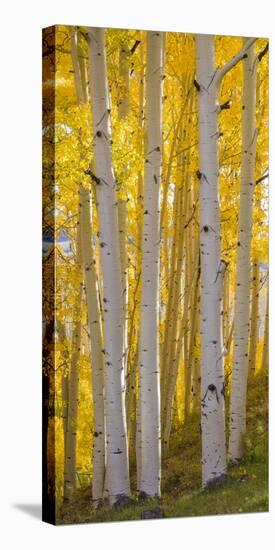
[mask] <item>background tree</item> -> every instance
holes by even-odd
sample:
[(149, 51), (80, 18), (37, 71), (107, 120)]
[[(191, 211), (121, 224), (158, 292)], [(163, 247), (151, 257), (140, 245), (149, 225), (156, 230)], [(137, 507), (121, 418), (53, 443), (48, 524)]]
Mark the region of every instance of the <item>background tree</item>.
[[(244, 44), (240, 37), (213, 37), (171, 32), (163, 37), (143, 31), (58, 26), (44, 35), (44, 96), (50, 99), (43, 112), (44, 220), (43, 263), (54, 268), (55, 280), (44, 291), (44, 334), (47, 345), (44, 354), (44, 407), (46, 432), (44, 474), (53, 519), (62, 522), (139, 516), (146, 503), (120, 511), (112, 504), (128, 504), (130, 492), (144, 496), (162, 495), (162, 507), (166, 515), (209, 513), (212, 493), (204, 492), (198, 500), (196, 490), (224, 476), (225, 450), (232, 383), (232, 347), (235, 322), (236, 278), (240, 214), (240, 186), (242, 170), (243, 67), (254, 38)], [(262, 509), (266, 507), (268, 312), (268, 85), (268, 47), (265, 38), (254, 42), (256, 82), (255, 125), (258, 129), (253, 192), (249, 265), (259, 265), (259, 277), (249, 276), (250, 355), (255, 364), (255, 374), (247, 379), (247, 428), (242, 465), (229, 465), (230, 484), (215, 488), (217, 512)], [(74, 457), (71, 484), (74, 499), (64, 499), (68, 466), (67, 433), (71, 425)], [(55, 290), (55, 323), (51, 326), (50, 297)], [(196, 62), (196, 41), (206, 63)], [(80, 231), (82, 263), (76, 261)], [(82, 342), (77, 346), (75, 337), (77, 325)], [(75, 374), (77, 392), (69, 392)], [(246, 484), (237, 483), (246, 470)], [(200, 406), (204, 415), (200, 434)], [(201, 468), (201, 442), (205, 461)], [(78, 421), (68, 423), (69, 414)], [(81, 307), (78, 296), (83, 288)], [(253, 503), (246, 497), (253, 492)], [(156, 72), (147, 70), (154, 64)]]
[(160, 399), (159, 376), (158, 326), (159, 250), (160, 239), (159, 226), (159, 192), (161, 173), (162, 122), (161, 113), (162, 57), (162, 34), (158, 32), (147, 32), (146, 92), (146, 102), (145, 123), (147, 142), (145, 154), (143, 216), (141, 286), (141, 301), (139, 347), (139, 381), (140, 403), (140, 429), (141, 463), (140, 480), (138, 489), (140, 496), (160, 496), (160, 475), (161, 461), (160, 438)]
[(106, 448), (108, 486), (107, 491), (111, 504), (122, 498), (126, 498), (130, 495), (127, 441), (126, 436), (125, 397), (125, 383), (123, 378), (125, 359), (125, 354), (123, 344), (123, 313), (122, 288), (117, 208), (116, 183), (113, 170), (111, 145), (110, 109), (106, 65), (105, 34), (103, 29), (90, 28), (89, 33), (89, 64), (93, 129), (94, 165), (95, 174), (91, 176), (96, 188), (96, 197), (99, 216), (100, 252), (103, 283), (104, 353), (105, 381)]

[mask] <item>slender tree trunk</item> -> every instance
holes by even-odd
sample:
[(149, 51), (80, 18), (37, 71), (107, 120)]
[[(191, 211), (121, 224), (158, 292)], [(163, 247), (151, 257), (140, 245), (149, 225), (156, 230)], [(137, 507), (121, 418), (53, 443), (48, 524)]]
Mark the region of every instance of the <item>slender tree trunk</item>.
[[(141, 45), (140, 43), (141, 54), (141, 68), (139, 74), (139, 80), (140, 84), (139, 89), (139, 118), (140, 122), (138, 134), (138, 139), (137, 146), (144, 156), (144, 79), (144, 50), (142, 37), (142, 33), (140, 33)], [(140, 485), (141, 473), (141, 423), (140, 414), (140, 391), (137, 383), (137, 387), (135, 390), (137, 394), (136, 399), (136, 433), (135, 442), (136, 458), (137, 480), (137, 489)], [(144, 183), (143, 174), (139, 171), (138, 175), (137, 196), (137, 211), (139, 216), (143, 216)], [(142, 243), (142, 227), (140, 223), (138, 226), (137, 245), (137, 253), (136, 268), (138, 276), (138, 280), (140, 280), (141, 273)], [(137, 356), (139, 352), (138, 347), (139, 339), (138, 335), (137, 344)], [(140, 299), (138, 305), (138, 313), (140, 313)], [(137, 362), (137, 372), (138, 368), (139, 356)]]
[(172, 330), (174, 325), (175, 320), (172, 315), (172, 311), (175, 286), (177, 258), (177, 245), (179, 222), (180, 224), (181, 197), (182, 193), (180, 192), (178, 187), (176, 187), (174, 192), (173, 211), (173, 220), (174, 230), (171, 250), (171, 254), (168, 281), (168, 295), (166, 313), (163, 344), (163, 352), (161, 355), (161, 371), (162, 391), (161, 395), (162, 409), (162, 427), (163, 427), (167, 409), (166, 406), (169, 374), (170, 362), (170, 341), (175, 335)]
[(165, 448), (168, 448), (170, 429), (169, 427), (172, 421), (172, 405), (174, 397), (174, 372), (177, 367), (175, 363), (175, 349), (177, 337), (178, 323), (178, 310), (181, 282), (183, 255), (183, 238), (184, 232), (182, 220), (183, 206), (182, 192), (177, 189), (179, 205), (179, 213), (176, 211), (174, 243), (175, 249), (173, 252), (177, 258), (177, 262), (173, 265), (173, 257), (171, 260), (170, 283), (168, 293), (168, 314), (165, 327), (169, 337), (164, 341), (163, 350), (163, 356), (165, 359), (162, 375), (162, 440)]
[[(128, 340), (127, 336), (128, 328), (127, 318), (128, 312), (128, 266), (127, 243), (127, 225), (128, 217), (127, 200), (118, 200), (118, 220), (119, 228), (120, 250), (122, 281), (123, 301), (123, 312), (124, 352), (126, 358), (128, 351)], [(129, 115), (130, 101), (130, 89), (129, 66), (129, 55), (130, 53), (126, 39), (120, 48), (119, 57), (119, 73), (120, 81), (118, 105), (118, 116), (120, 120), (125, 118)], [(127, 162), (123, 168), (125, 174), (127, 171)], [(125, 371), (125, 376), (128, 374)]]
[[(164, 444), (166, 451), (169, 447), (170, 434), (172, 425), (173, 405), (176, 393), (176, 389), (182, 343), (185, 334), (188, 330), (186, 323), (185, 315), (183, 312), (183, 318), (177, 348), (174, 349), (171, 358), (173, 367), (171, 370), (169, 377), (169, 388), (167, 396), (167, 411), (164, 429)], [(193, 317), (190, 337), (190, 341), (188, 361), (190, 365), (190, 377), (192, 370), (192, 365), (194, 360), (193, 353), (194, 341), (191, 347), (191, 343), (195, 338), (195, 328), (197, 325), (197, 305), (196, 305), (192, 312)], [(196, 281), (194, 285), (194, 300), (193, 305), (197, 304), (198, 292), (199, 286), (199, 277), (196, 275)], [(187, 291), (190, 295), (192, 289), (191, 285)], [(191, 385), (191, 379), (190, 381), (190, 387)]]
[[(257, 133), (255, 126), (255, 112), (257, 64), (253, 45), (248, 51), (246, 57), (243, 61), (244, 77), (242, 121), (242, 152), (240, 198), (237, 253), (235, 301), (234, 326), (233, 338), (234, 343), (232, 382), (230, 402), (230, 417), (229, 458), (232, 462), (237, 462), (243, 457), (243, 440), (246, 429), (246, 401), (248, 366), (249, 316), (250, 290), (250, 254), (252, 230), (253, 193), (255, 182), (254, 176)], [(245, 44), (247, 39), (243, 39)]]
[(64, 458), (66, 455), (66, 438), (67, 430), (68, 410), (68, 374), (66, 374), (66, 375), (62, 377), (62, 414), (63, 430), (64, 450)]
[(77, 31), (74, 27), (70, 27), (71, 47), (72, 62), (73, 64), (74, 77), (77, 100), (79, 103), (83, 103), (86, 101), (87, 97), (86, 91), (84, 86), (83, 75), (83, 64), (84, 63), (80, 62), (79, 56), (78, 39), (78, 35)]
[[(81, 254), (85, 278), (88, 318), (91, 345), (92, 379), (94, 418), (93, 449), (93, 470), (92, 493), (96, 507), (103, 496), (103, 490), (105, 470), (105, 438), (104, 415), (103, 365), (101, 324), (96, 277), (95, 262), (93, 256), (91, 237), (90, 202), (89, 193), (80, 185), (79, 193), (80, 207), (80, 214), (79, 218)], [(86, 82), (86, 70), (85, 61), (81, 54), (79, 46), (77, 29), (71, 28), (71, 39), (72, 59), (74, 71), (74, 77), (77, 99), (78, 103), (86, 102), (88, 98)], [(64, 390), (66, 393), (66, 380), (64, 380)]]
[[(192, 241), (192, 236), (190, 230), (190, 225), (186, 230), (186, 234), (185, 241), (186, 239), (185, 254), (185, 279), (184, 302), (184, 315), (186, 327), (184, 337), (184, 390), (185, 388), (184, 397), (184, 417), (186, 421), (190, 414), (191, 396), (191, 372), (192, 374), (190, 358), (191, 347), (190, 349), (191, 341), (190, 337), (192, 321), (190, 317), (190, 307), (192, 295), (191, 291), (193, 284), (194, 262), (191, 243)], [(188, 216), (191, 211), (190, 206), (190, 191), (188, 188), (188, 206), (187, 210)]]
[(106, 59), (105, 34), (104, 30), (99, 28), (90, 28), (88, 33), (89, 41), (88, 49), (93, 127), (93, 136), (96, 195), (98, 207), (99, 221), (99, 232), (103, 288), (104, 344), (103, 352), (104, 357), (105, 400), (108, 495), (111, 504), (128, 500), (130, 493), (125, 404), (125, 382), (124, 378), (125, 358), (123, 351), (123, 305), (118, 223), (117, 200), (115, 188), (115, 180), (112, 163), (110, 111), (107, 76)]
[(227, 343), (230, 330), (230, 278), (229, 271), (228, 268), (225, 272), (224, 278), (223, 299), (223, 345), (225, 349)]
[(218, 87), (215, 81), (216, 70), (214, 60), (214, 37), (207, 35), (197, 35), (197, 78), (200, 89), (198, 93), (199, 107), (199, 156), (200, 168), (198, 174), (200, 182), (200, 244), (201, 266), (201, 323), (200, 327), (202, 360), (201, 375), (201, 418), (202, 440), (202, 486), (206, 487), (215, 480), (223, 478), (226, 474), (225, 418), (224, 413), (224, 378), (221, 333), (221, 300), (222, 296), (221, 279), (220, 225), (219, 212), (218, 177), (218, 124), (217, 107)]
[[(82, 281), (77, 283), (79, 286), (76, 298), (75, 315), (75, 324), (72, 336), (72, 348), (71, 361), (68, 379), (68, 410), (66, 426), (65, 456), (64, 473), (64, 500), (71, 499), (75, 492), (77, 479), (76, 474), (76, 454), (77, 432), (78, 402), (79, 368), (79, 363), (81, 348), (81, 312), (83, 288)], [(77, 234), (76, 253), (76, 263), (79, 268), (81, 263), (80, 232), (78, 224)]]
[[(128, 352), (128, 268), (127, 239), (127, 202), (119, 199), (118, 204), (118, 218), (119, 232), (120, 252), (121, 270), (122, 278), (123, 320), (123, 351), (125, 359), (124, 364), (125, 366), (127, 364)], [(124, 371), (124, 376), (126, 376), (128, 372)]]
[(81, 241), (82, 259), (84, 272), (90, 340), (90, 347), (92, 371), (93, 406), (94, 412), (93, 451), (93, 471), (92, 492), (93, 500), (97, 506), (103, 497), (105, 468), (105, 437), (104, 414), (103, 364), (101, 324), (98, 297), (95, 267), (95, 263), (92, 246), (91, 237), (91, 220), (90, 195), (88, 191), (81, 186), (80, 189), (80, 223)]
[(147, 32), (146, 96), (146, 122), (147, 140), (144, 183), (144, 201), (142, 247), (143, 254), (142, 259), (141, 317), (140, 322), (139, 367), (140, 415), (141, 445), (141, 465), (139, 485), (138, 489), (140, 496), (160, 496), (161, 455), (160, 428), (160, 398), (159, 375), (158, 331), (159, 265), (159, 247), (160, 243), (159, 220), (159, 193), (161, 173), (162, 121), (161, 97), (162, 93), (162, 34), (157, 32)]
[(137, 401), (136, 396), (137, 382), (138, 360), (138, 349), (137, 349), (132, 362), (132, 367), (130, 372), (127, 386), (129, 386), (129, 390), (127, 394), (126, 403), (127, 422), (128, 428), (128, 433), (129, 455), (130, 461), (135, 459), (136, 439), (136, 405)]
[[(64, 454), (64, 478), (65, 476), (65, 468), (66, 446), (67, 423), (68, 419), (68, 398), (69, 364), (70, 356), (68, 348), (62, 352), (63, 372), (61, 385), (62, 399), (62, 414), (63, 432)], [(67, 338), (65, 326), (60, 320), (57, 320), (56, 323), (59, 341), (63, 346), (66, 342)]]
[(214, 37), (209, 35), (197, 35), (197, 72), (198, 82), (195, 82), (199, 99), (199, 146), (200, 168), (197, 173), (200, 187), (200, 238), (201, 260), (201, 349), (202, 355), (201, 384), (202, 472), (202, 487), (207, 487), (211, 482), (224, 477), (227, 471), (226, 462), (225, 438), (224, 397), (224, 369), (223, 364), (221, 310), (222, 296), (222, 284), (225, 264), (221, 260), (218, 178), (219, 171), (218, 160), (218, 114), (221, 109), (218, 102), (218, 92), (222, 78), (239, 62), (247, 56), (247, 52), (254, 42), (254, 38), (249, 39), (234, 57), (219, 69), (216, 69), (214, 59)]
[(194, 404), (194, 398), (196, 397), (196, 393), (198, 393), (198, 382), (197, 365), (195, 365), (196, 341), (197, 332), (198, 326), (198, 313), (199, 305), (198, 301), (199, 293), (199, 266), (198, 269), (198, 273), (196, 282), (194, 286), (193, 295), (191, 314), (192, 318), (191, 319), (190, 342), (189, 347), (189, 353), (188, 360), (190, 367), (192, 385), (191, 389), (193, 401)]
[(259, 294), (260, 290), (259, 286), (260, 282), (260, 274), (259, 263), (256, 259), (253, 261), (252, 280), (252, 285), (251, 316), (250, 331), (249, 354), (249, 373), (254, 375), (256, 367), (257, 347), (258, 342), (259, 322)]
[(265, 316), (264, 337), (263, 345), (262, 362), (262, 366), (261, 364), (262, 369), (267, 370), (269, 366), (269, 292), (267, 292), (266, 311)]
[(119, 57), (119, 70), (120, 84), (118, 104), (118, 112), (119, 118), (124, 118), (128, 115), (129, 111), (130, 103), (129, 98), (130, 100), (130, 89), (129, 66), (129, 50), (127, 42), (125, 41), (120, 48)]

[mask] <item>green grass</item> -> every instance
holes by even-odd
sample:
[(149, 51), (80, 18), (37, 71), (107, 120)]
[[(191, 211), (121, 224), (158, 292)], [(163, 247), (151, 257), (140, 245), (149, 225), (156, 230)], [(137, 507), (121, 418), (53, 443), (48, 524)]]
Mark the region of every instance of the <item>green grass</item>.
[(169, 453), (163, 460), (162, 483), (162, 501), (153, 500), (140, 503), (136, 501), (125, 508), (112, 508), (105, 506), (95, 511), (92, 506), (90, 489), (78, 490), (75, 501), (60, 508), (58, 524), (136, 520), (141, 519), (141, 511), (157, 507), (161, 507), (166, 518), (256, 512), (263, 512), (268, 511), (268, 448), (267, 425), (267, 377), (262, 373), (249, 381), (246, 447), (245, 455), (241, 464), (229, 467), (228, 478), (223, 484), (204, 491), (200, 488), (201, 482), (199, 417), (194, 416), (182, 427), (177, 429), (172, 435)]

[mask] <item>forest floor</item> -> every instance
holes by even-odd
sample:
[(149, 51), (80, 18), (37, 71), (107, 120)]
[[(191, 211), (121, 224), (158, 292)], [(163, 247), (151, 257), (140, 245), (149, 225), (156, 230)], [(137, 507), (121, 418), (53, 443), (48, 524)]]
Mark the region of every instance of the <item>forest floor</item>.
[(145, 501), (141, 502), (136, 501), (124, 507), (115, 507), (103, 506), (97, 510), (93, 508), (90, 489), (79, 489), (73, 502), (67, 503), (59, 509), (57, 524), (135, 520), (142, 519), (145, 514), (148, 518), (161, 516), (167, 518), (255, 512), (268, 512), (268, 384), (266, 375), (259, 373), (248, 384), (247, 431), (245, 446), (245, 455), (241, 464), (229, 467), (227, 481), (202, 492), (201, 487), (200, 440), (199, 417), (194, 415), (185, 424), (172, 434), (171, 439), (169, 454), (163, 461), (162, 476), (162, 499)]

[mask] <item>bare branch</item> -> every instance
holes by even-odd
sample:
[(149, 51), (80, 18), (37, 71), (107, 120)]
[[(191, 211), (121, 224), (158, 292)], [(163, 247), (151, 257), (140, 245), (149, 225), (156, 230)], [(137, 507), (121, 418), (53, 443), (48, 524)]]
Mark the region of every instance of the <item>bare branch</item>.
[(265, 179), (269, 177), (269, 173), (267, 173), (261, 177), (257, 179), (255, 183), (256, 185), (263, 181)]
[(258, 61), (260, 62), (264, 56), (265, 56), (269, 49), (269, 43), (267, 43), (264, 49), (259, 53), (258, 57)]

